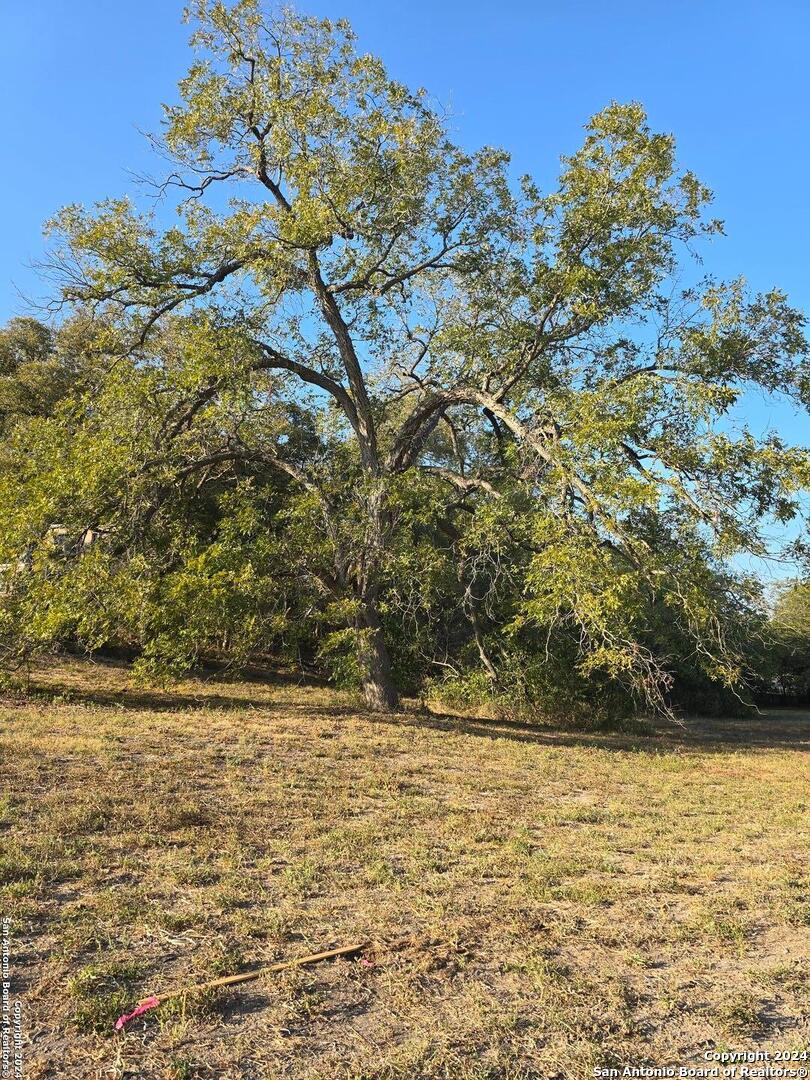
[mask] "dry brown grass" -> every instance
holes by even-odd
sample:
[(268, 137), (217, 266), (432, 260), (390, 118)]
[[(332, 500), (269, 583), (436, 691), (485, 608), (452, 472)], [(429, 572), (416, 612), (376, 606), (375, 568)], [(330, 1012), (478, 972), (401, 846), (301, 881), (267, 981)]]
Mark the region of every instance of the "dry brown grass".
[[(596, 1065), (700, 1063), (705, 1048), (808, 1050), (808, 718), (785, 714), (711, 728), (699, 725), (653, 738), (587, 736), (409, 711), (380, 721), (360, 713), (349, 699), (320, 689), (253, 681), (189, 681), (170, 693), (128, 690), (126, 670), (114, 665), (64, 664), (34, 680), (39, 696), (0, 707), (5, 764), (0, 882), (5, 910), (13, 915), (12, 970), (24, 983), (27, 1077), (290, 1078), (297, 1080), (506, 1080), (586, 1077)], [(358, 939), (376, 941), (372, 965), (344, 960), (279, 975), (228, 993), (163, 1006), (118, 1038), (109, 1025), (124, 1005), (159, 990)]]

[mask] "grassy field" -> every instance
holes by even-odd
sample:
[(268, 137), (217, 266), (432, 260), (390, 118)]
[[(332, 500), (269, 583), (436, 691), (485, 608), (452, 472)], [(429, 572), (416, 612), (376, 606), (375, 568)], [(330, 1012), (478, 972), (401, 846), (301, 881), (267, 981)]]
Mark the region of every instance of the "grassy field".
[[(255, 680), (189, 681), (167, 693), (133, 690), (119, 665), (65, 663), (35, 677), (33, 696), (0, 703), (4, 765), (0, 870), (3, 909), (12, 917), (11, 974), (23, 988), (26, 1077), (85, 1077), (504, 1080), (587, 1077), (596, 1066), (702, 1064), (706, 1049), (810, 1049), (808, 978), (810, 967), (808, 717), (784, 712), (726, 724), (697, 723), (654, 736), (588, 736), (411, 710), (383, 719), (369, 718), (349, 698), (315, 687)], [(365, 938), (375, 943), (364, 960), (342, 960), (276, 975), (227, 993), (188, 996), (151, 1013), (118, 1037), (111, 1025), (123, 1008), (150, 993)]]

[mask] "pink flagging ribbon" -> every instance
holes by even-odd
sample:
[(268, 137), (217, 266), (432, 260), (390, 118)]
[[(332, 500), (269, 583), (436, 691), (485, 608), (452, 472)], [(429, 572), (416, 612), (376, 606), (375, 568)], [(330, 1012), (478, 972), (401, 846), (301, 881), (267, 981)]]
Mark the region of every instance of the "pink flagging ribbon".
[(115, 1024), (115, 1030), (120, 1031), (124, 1028), (126, 1024), (142, 1015), (160, 1004), (160, 999), (156, 996), (151, 996), (140, 1003), (131, 1013), (125, 1014), (119, 1017)]

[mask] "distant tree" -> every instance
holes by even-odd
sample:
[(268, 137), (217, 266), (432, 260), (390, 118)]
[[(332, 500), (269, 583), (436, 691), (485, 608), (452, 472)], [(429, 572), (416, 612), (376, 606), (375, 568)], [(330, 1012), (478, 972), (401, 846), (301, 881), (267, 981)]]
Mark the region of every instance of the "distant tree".
[[(810, 400), (810, 370), (803, 318), (778, 290), (750, 297), (742, 281), (679, 286), (679, 253), (720, 226), (703, 215), (710, 194), (691, 173), (678, 171), (672, 137), (650, 131), (641, 106), (612, 104), (589, 122), (581, 150), (564, 160), (557, 189), (543, 193), (529, 177), (513, 185), (503, 151), (459, 149), (426, 96), (391, 80), (378, 59), (357, 53), (348, 25), (265, 11), (256, 0), (195, 4), (195, 60), (167, 114), (159, 151), (171, 164), (158, 189), (178, 215), (170, 228), (125, 200), (63, 210), (52, 224), (61, 303), (91, 322), (98, 378), (58, 419), (29, 426), (18, 445), (30, 463), (24, 477), (5, 477), (0, 495), (15, 507), (5, 546), (54, 515), (103, 530), (94, 579), (116, 581), (115, 596), (158, 574), (138, 545), (150, 530), (167, 530), (176, 557), (184, 535), (178, 508), (191, 493), (217, 492), (226, 522), (249, 522), (229, 573), (253, 573), (249, 546), (262, 536), (278, 575), (295, 575), (300, 617), (329, 624), (327, 648), (356, 669), (372, 710), (397, 706), (396, 669), (420, 663), (457, 674), (473, 667), (489, 685), (557, 647), (580, 674), (619, 683), (654, 706), (665, 707), (672, 656), (651, 631), (652, 613), (663, 609), (705, 674), (730, 686), (744, 678), (744, 662), (725, 615), (756, 602), (754, 585), (728, 569), (739, 552), (765, 553), (762, 523), (792, 518), (808, 474), (808, 454), (735, 423), (734, 407), (748, 386), (783, 394), (805, 408)], [(149, 610), (178, 603), (170, 589)]]
[(783, 586), (779, 592), (774, 610), (773, 623), (786, 633), (810, 641), (810, 581), (792, 581)]
[(7, 430), (17, 418), (50, 415), (56, 405), (78, 381), (79, 373), (72, 357), (57, 349), (55, 333), (43, 323), (33, 318), (21, 317), (11, 319), (5, 328), (0, 329), (0, 433)]
[(770, 669), (771, 680), (782, 692), (794, 697), (805, 698), (810, 696), (810, 581), (789, 581), (781, 586), (777, 595), (770, 627), (771, 632)]

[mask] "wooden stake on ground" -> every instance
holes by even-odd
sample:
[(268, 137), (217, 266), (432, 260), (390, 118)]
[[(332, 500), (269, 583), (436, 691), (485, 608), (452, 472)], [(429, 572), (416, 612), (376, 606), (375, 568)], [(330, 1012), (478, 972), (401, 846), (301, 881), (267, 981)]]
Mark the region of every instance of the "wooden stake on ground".
[(334, 958), (358, 953), (368, 947), (371, 942), (365, 941), (360, 943), (312, 954), (286, 961), (279, 962), (246, 972), (222, 977), (200, 984), (175, 988), (162, 994), (152, 995), (140, 1001), (134, 1011), (119, 1018), (115, 1026), (116, 1030), (121, 1031), (126, 1023), (147, 1011), (158, 1006), (167, 1000), (181, 995), (198, 993), (213, 989), (247, 982), (268, 974), (291, 968), (303, 966)]
[(173, 989), (163, 994), (156, 995), (161, 1002), (174, 997), (187, 993), (201, 992), (223, 986), (236, 984), (253, 980), (265, 974), (271, 973), (294, 967), (306, 965), (341, 956), (360, 952), (368, 946), (369, 942), (365, 941), (361, 943), (337, 948), (274, 964), (250, 971), (220, 978), (198, 985)]

